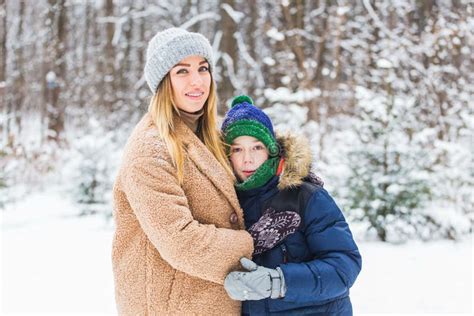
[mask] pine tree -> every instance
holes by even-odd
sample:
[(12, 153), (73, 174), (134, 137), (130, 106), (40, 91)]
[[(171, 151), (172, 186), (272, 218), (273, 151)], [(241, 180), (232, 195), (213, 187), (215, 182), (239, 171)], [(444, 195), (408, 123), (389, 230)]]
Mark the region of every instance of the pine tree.
[(405, 129), (411, 120), (412, 110), (415, 104), (413, 100), (390, 94), (390, 90), (375, 93), (360, 86), (357, 90), (358, 110), (358, 120), (354, 129), (357, 135), (358, 143), (353, 144), (348, 157), (348, 164), (351, 171), (346, 183), (347, 187), (349, 206), (356, 219), (368, 222), (379, 238), (384, 241), (390, 240), (394, 241), (421, 234), (418, 230), (418, 225), (428, 223), (428, 218), (422, 214), (423, 207), (430, 197), (430, 191), (425, 170), (423, 165), (426, 152), (411, 140)]

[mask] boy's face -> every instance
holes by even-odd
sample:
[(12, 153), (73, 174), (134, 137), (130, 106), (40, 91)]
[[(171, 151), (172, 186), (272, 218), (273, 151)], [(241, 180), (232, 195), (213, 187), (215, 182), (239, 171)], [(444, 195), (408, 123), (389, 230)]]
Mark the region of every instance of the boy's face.
[(268, 159), (269, 155), (268, 150), (262, 142), (251, 136), (240, 136), (235, 139), (231, 145), (230, 154), (230, 160), (235, 174), (240, 181), (244, 181), (248, 178)]

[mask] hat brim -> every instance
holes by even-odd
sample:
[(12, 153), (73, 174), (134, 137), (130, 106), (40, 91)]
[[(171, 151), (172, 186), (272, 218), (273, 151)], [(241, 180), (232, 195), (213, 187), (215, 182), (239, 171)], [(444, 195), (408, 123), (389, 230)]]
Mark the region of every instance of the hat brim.
[(272, 157), (279, 155), (280, 149), (277, 142), (272, 136), (271, 132), (262, 124), (258, 122), (251, 120), (240, 120), (232, 124), (227, 127), (224, 138), (227, 144), (231, 145), (234, 140), (238, 137), (243, 136), (251, 136), (261, 141), (266, 147), (269, 152), (269, 155)]

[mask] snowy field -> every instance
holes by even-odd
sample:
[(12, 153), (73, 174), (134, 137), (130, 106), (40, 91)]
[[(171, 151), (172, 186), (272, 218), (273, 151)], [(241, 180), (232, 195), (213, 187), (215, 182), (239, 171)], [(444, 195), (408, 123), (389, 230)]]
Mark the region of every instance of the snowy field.
[[(80, 218), (73, 216), (78, 213), (76, 207), (59, 194), (53, 193), (35, 194), (20, 203), (9, 206), (1, 213), (1, 315), (33, 315), (115, 315), (111, 261), (111, 246), (113, 229), (103, 218), (93, 217)], [(472, 237), (460, 242), (441, 241), (429, 243), (413, 242), (403, 245), (389, 245), (378, 242), (358, 242), (363, 258), (363, 269), (351, 293), (355, 315), (366, 314), (460, 314), (473, 315), (472, 291)]]

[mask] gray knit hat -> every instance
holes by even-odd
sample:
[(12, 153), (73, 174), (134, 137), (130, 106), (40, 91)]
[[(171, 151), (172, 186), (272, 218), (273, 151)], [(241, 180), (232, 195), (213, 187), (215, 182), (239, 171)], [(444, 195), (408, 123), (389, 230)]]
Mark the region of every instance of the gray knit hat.
[(177, 28), (169, 28), (156, 34), (149, 42), (146, 54), (146, 62), (144, 71), (146, 82), (154, 95), (161, 81), (165, 76), (178, 62), (187, 57), (195, 55), (204, 57), (208, 61), (211, 71), (214, 66), (214, 61), (212, 48), (208, 40), (202, 34), (198, 33), (189, 32), (183, 29)]

